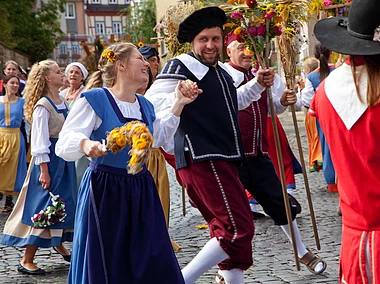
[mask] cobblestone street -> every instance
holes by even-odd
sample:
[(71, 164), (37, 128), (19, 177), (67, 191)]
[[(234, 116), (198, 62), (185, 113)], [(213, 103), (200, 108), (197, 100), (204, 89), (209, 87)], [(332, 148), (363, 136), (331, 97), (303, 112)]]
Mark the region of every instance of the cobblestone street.
[[(272, 220), (268, 217), (255, 220), (255, 235), (253, 241), (253, 247), (254, 265), (246, 273), (246, 283), (266, 283), (270, 284), (287, 283), (338, 283), (339, 256), (341, 237), (341, 219), (336, 212), (338, 201), (338, 194), (328, 192), (322, 172), (308, 174), (321, 245), (321, 249), (318, 253), (327, 263), (327, 269), (323, 274), (318, 276), (310, 273), (305, 266), (301, 264), (301, 270), (297, 272), (293, 256), (292, 246), (280, 227), (274, 225)], [(183, 248), (176, 254), (182, 269), (200, 250), (209, 238), (208, 229), (198, 229), (196, 225), (206, 224), (197, 209), (191, 207), (186, 197), (186, 217), (182, 213), (182, 202), (181, 189), (175, 180), (174, 171), (168, 167), (171, 184), (171, 212), (169, 234)], [(0, 246), (0, 283), (66, 283), (69, 266), (58, 254), (51, 249), (41, 249), (37, 251), (36, 264), (48, 271), (47, 275), (35, 277), (23, 275), (17, 272), (17, 266), (23, 254), (23, 249)], [(316, 252), (315, 243), (302, 175), (296, 175), (297, 189), (293, 192), (302, 206), (302, 212), (297, 219), (303, 240), (306, 246)], [(290, 114), (287, 112), (281, 115), (281, 120), (294, 153), (298, 158), (298, 153)], [(304, 112), (297, 112), (298, 120), (301, 133), (306, 164), (307, 162), (307, 144), (304, 123)], [(212, 283), (218, 268), (214, 267), (202, 276), (196, 283)], [(8, 215), (0, 212), (0, 227), (1, 233)], [(2, 199), (0, 206), (4, 204)], [(70, 244), (66, 245), (71, 248)]]

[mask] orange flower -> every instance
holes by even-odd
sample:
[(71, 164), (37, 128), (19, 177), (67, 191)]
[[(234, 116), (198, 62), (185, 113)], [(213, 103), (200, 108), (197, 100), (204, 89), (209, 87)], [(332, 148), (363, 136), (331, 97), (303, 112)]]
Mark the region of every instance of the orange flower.
[(147, 145), (147, 141), (144, 139), (139, 138), (139, 139), (136, 140), (133, 144), (133, 148), (138, 149), (136, 150), (141, 150), (145, 149)]
[(120, 147), (124, 147), (126, 144), (126, 138), (122, 135), (119, 136), (121, 137), (116, 138), (116, 144)]

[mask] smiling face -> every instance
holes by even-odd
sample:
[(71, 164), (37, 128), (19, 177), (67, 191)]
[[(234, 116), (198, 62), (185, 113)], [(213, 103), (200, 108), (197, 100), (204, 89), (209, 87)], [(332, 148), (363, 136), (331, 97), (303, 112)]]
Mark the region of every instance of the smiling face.
[(67, 79), (70, 85), (77, 87), (81, 85), (84, 80), (84, 77), (80, 68), (76, 66), (72, 66), (69, 70)]
[(222, 50), (223, 40), (222, 31), (220, 27), (216, 27), (212, 28), (207, 28), (201, 31), (194, 39), (191, 44), (194, 54), (198, 60), (207, 65), (216, 66), (217, 63)]
[(128, 69), (129, 79), (140, 86), (147, 83), (149, 78), (148, 71), (149, 64), (148, 63), (138, 50), (137, 49), (132, 51), (128, 61)]
[(157, 76), (159, 64), (159, 61), (157, 56), (152, 56), (146, 61), (148, 61), (150, 70), (151, 70), (152, 74), (154, 78)]
[(234, 42), (228, 46), (227, 50), (227, 54), (230, 58), (230, 61), (234, 64), (240, 67), (247, 69), (247, 70), (251, 68), (252, 60), (252, 56), (246, 55), (244, 53), (245, 47), (244, 43), (240, 43), (236, 41)]
[(7, 75), (16, 75), (18, 74), (18, 70), (17, 66), (11, 63), (7, 65), (6, 66), (4, 69), (4, 74)]
[(13, 77), (6, 82), (6, 84), (4, 81), (4, 86), (7, 95), (16, 95), (18, 91), (19, 87), (19, 79), (17, 77)]

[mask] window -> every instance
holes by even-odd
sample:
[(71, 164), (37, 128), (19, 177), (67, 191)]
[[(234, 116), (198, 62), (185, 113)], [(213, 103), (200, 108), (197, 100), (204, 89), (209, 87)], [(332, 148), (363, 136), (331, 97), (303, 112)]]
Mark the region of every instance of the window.
[(109, 0), (109, 4), (118, 4), (118, 0)]
[(95, 4), (100, 4), (100, 0), (92, 0), (92, 3)]
[(60, 55), (65, 54), (69, 53), (68, 52), (67, 45), (65, 44), (60, 44), (59, 47), (59, 53)]
[(72, 45), (72, 54), (80, 54), (80, 50), (79, 45), (75, 44), (76, 45)]
[(130, 4), (130, 0), (125, 0), (125, 4)]
[(112, 33), (115, 34), (121, 34), (122, 32), (122, 26), (121, 22), (112, 22)]
[(98, 35), (105, 34), (105, 23), (103, 22), (96, 22), (95, 25), (95, 34)]
[(67, 19), (75, 19), (75, 3), (68, 3), (66, 4), (65, 17)]

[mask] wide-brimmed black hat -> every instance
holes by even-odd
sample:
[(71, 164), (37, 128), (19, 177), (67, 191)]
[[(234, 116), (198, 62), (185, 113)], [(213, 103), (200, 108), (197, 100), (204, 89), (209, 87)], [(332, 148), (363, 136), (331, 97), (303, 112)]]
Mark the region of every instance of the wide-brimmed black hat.
[(348, 17), (335, 17), (321, 20), (315, 25), (314, 32), (317, 39), (327, 48), (338, 53), (352, 55), (373, 55), (380, 54), (380, 0), (353, 0)]
[(180, 24), (177, 37), (179, 42), (184, 43), (193, 41), (196, 35), (200, 33), (203, 29), (208, 28), (215, 27), (219, 27), (223, 28), (224, 23), (227, 21), (227, 17), (222, 9), (215, 7), (208, 7), (197, 10), (190, 15)]

